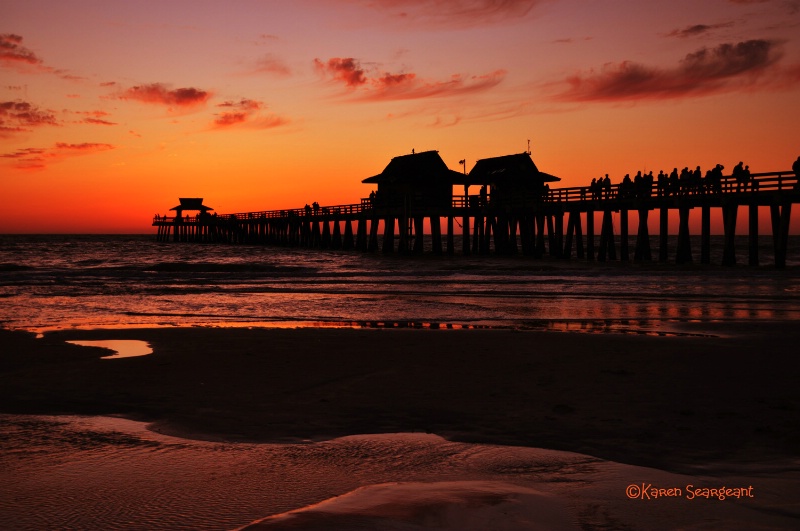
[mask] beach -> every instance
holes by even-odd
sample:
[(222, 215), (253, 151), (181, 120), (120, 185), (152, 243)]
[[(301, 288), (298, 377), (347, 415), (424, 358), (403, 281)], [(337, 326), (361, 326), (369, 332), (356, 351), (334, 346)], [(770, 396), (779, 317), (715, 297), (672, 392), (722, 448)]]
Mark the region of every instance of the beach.
[[(705, 479), (736, 477), (753, 486), (757, 495), (734, 505), (748, 508), (745, 528), (789, 528), (800, 519), (798, 466), (800, 389), (796, 384), (798, 361), (790, 350), (800, 337), (792, 322), (675, 323), (670, 330), (654, 334), (547, 332), (505, 330), (184, 328), (55, 331), (39, 337), (27, 332), (0, 331), (0, 401), (2, 412), (19, 415), (91, 415), (120, 416), (145, 422), (153, 433), (195, 440), (241, 444), (323, 444), (343, 437), (376, 434), (429, 434), (457, 443), (564, 451), (627, 467), (651, 470), (649, 482), (662, 473)], [(130, 339), (148, 342), (154, 353), (144, 356), (106, 360), (108, 350), (68, 344), (66, 340)], [(621, 528), (649, 528), (647, 510), (626, 521), (624, 484), (611, 506)], [(600, 526), (598, 518), (579, 517), (575, 503), (562, 494), (558, 501), (571, 506), (567, 522)], [(501, 500), (525, 499), (539, 507), (543, 495), (522, 490)], [(642, 475), (618, 478), (623, 484), (649, 481)], [(700, 527), (706, 512), (696, 504), (690, 504)], [(734, 514), (716, 504), (712, 514)]]
[[(800, 338), (800, 281), (796, 268), (693, 266), (471, 256), (402, 258), (368, 254), (271, 247), (166, 245), (149, 236), (55, 236), (2, 236), (0, 265), (0, 527), (18, 530), (329, 529), (796, 529), (800, 518), (798, 362), (792, 351)], [(798, 256), (800, 240), (793, 236), (790, 257)]]

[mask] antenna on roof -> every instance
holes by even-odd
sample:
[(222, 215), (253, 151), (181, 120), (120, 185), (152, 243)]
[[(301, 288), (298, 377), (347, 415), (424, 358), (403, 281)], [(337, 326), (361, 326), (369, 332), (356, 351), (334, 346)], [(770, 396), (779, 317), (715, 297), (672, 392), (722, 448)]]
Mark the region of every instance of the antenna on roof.
[(527, 140), (528, 147), (526, 153), (529, 155), (531, 155), (530, 139)]
[(463, 173), (466, 174), (466, 168), (465, 163), (466, 165), (466, 161), (467, 160), (463, 159), (459, 161), (459, 165), (460, 163), (463, 167)]

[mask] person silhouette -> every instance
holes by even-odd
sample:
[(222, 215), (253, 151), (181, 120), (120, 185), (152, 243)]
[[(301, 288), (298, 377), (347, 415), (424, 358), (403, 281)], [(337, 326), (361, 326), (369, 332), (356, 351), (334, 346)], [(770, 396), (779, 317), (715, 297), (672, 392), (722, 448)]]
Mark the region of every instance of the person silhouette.
[(732, 170), (732, 175), (735, 179), (736, 183), (736, 192), (746, 191), (747, 187), (747, 183), (744, 179), (744, 164), (741, 160)]
[(798, 156), (797, 160), (793, 163), (792, 168), (793, 172), (795, 173), (796, 179), (797, 179), (794, 187), (796, 190), (800, 189), (800, 156)]
[(662, 197), (666, 195), (668, 178), (667, 174), (665, 174), (663, 170), (660, 170), (657, 179), (657, 196)]

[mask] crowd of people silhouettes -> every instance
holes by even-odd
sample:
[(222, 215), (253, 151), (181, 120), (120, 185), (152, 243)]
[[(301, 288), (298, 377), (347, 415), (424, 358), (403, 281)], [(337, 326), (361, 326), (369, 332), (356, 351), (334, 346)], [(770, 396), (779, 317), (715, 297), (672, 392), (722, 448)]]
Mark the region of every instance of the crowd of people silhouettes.
[[(593, 200), (616, 198), (649, 198), (655, 193), (657, 197), (671, 197), (722, 193), (725, 179), (723, 175), (724, 166), (718, 163), (714, 168), (707, 170), (704, 175), (699, 165), (693, 170), (686, 167), (679, 171), (677, 166), (668, 174), (661, 170), (656, 177), (652, 171), (645, 174), (640, 170), (633, 179), (627, 173), (614, 191), (608, 173), (603, 177), (592, 179), (588, 188)], [(733, 169), (731, 176), (735, 182), (735, 189), (732, 182), (726, 187), (726, 191), (745, 192), (758, 190), (758, 182), (753, 179), (749, 167), (740, 161)], [(800, 189), (800, 156), (791, 167), (799, 180), (795, 187)]]

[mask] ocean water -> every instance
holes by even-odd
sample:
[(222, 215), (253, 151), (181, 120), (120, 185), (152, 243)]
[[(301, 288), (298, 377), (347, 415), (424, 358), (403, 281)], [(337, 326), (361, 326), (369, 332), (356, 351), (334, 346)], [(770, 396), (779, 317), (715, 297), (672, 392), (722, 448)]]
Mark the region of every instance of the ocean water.
[[(121, 236), (69, 235), (44, 236), (0, 235), (0, 327), (41, 331), (58, 329), (169, 326), (332, 326), (509, 327), (538, 329), (604, 331), (657, 331), (674, 322), (744, 319), (800, 319), (800, 237), (791, 237), (786, 270), (776, 271), (771, 265), (771, 238), (761, 236), (761, 267), (747, 267), (747, 239), (738, 241), (737, 267), (645, 263), (593, 262), (547, 258), (484, 256), (389, 256), (348, 251), (328, 251), (261, 246), (158, 243), (154, 235)], [(712, 263), (721, 263), (722, 238), (712, 240)], [(699, 241), (694, 242), (695, 261), (699, 261)], [(670, 252), (674, 257), (675, 241), (671, 241)]]

